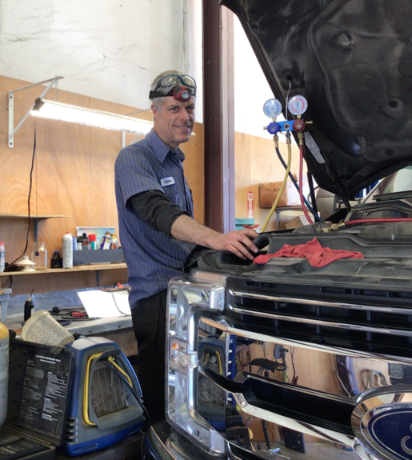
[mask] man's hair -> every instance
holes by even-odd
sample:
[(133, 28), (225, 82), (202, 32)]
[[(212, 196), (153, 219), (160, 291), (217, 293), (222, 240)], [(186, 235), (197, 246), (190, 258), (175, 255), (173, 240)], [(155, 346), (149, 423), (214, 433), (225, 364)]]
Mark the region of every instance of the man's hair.
[[(151, 85), (151, 91), (155, 90), (158, 83), (161, 79), (169, 75), (186, 75), (182, 72), (177, 70), (169, 70), (161, 73), (154, 79)], [(162, 104), (164, 98), (162, 97), (158, 97), (160, 98), (156, 98), (152, 99), (152, 102), (156, 109), (156, 110), (160, 110), (160, 108)]]

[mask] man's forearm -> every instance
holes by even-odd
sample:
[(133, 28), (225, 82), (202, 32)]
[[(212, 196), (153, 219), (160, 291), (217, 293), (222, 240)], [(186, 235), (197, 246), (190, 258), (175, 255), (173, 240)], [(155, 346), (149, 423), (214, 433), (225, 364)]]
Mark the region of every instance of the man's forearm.
[(204, 246), (213, 249), (223, 251), (229, 251), (244, 259), (247, 258), (253, 260), (254, 255), (258, 250), (251, 240), (258, 235), (254, 230), (248, 229), (234, 231), (224, 234), (217, 232), (198, 223), (193, 219), (186, 215), (180, 215), (174, 222), (171, 228), (171, 234), (173, 238)]
[(212, 240), (218, 238), (221, 234), (202, 225), (197, 222), (193, 219), (186, 215), (181, 215), (176, 219), (171, 228), (171, 235), (176, 239), (204, 246), (212, 249)]

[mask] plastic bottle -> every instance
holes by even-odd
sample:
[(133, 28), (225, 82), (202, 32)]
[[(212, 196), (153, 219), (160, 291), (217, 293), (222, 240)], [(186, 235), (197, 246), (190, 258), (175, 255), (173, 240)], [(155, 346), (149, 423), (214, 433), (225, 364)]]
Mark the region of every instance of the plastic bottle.
[(40, 243), (39, 242), (35, 242), (31, 254), (31, 259), (36, 265), (36, 270), (42, 270), (47, 269), (48, 263), (47, 250), (44, 242)]
[(118, 243), (118, 241), (115, 234), (112, 234), (111, 237), (112, 241), (111, 245), (111, 249), (117, 249), (119, 248)]
[(82, 250), (82, 237), (77, 237), (77, 250)]
[(1, 400), (0, 409), (0, 428), (6, 420), (7, 412), (8, 388), (8, 379), (9, 357), (9, 332), (7, 327), (2, 323), (0, 323), (0, 402)]
[(5, 249), (4, 242), (0, 242), (0, 272), (3, 272), (5, 268)]
[(68, 231), (64, 236), (62, 240), (62, 246), (63, 264), (63, 268), (67, 269), (69, 268), (73, 268), (73, 249), (72, 236)]
[(62, 268), (63, 264), (63, 261), (59, 253), (59, 251), (54, 251), (54, 253), (51, 259), (51, 268), (53, 269)]
[(89, 250), (89, 242), (88, 237), (86, 233), (83, 233), (82, 238), (82, 250)]
[(99, 246), (99, 249), (110, 249), (111, 245), (111, 236), (110, 232), (106, 231), (104, 236), (103, 237)]
[(96, 235), (94, 234), (89, 234), (90, 249), (93, 250), (97, 249), (96, 248)]
[(73, 251), (76, 251), (77, 249), (77, 238), (74, 236), (72, 236), (73, 242)]

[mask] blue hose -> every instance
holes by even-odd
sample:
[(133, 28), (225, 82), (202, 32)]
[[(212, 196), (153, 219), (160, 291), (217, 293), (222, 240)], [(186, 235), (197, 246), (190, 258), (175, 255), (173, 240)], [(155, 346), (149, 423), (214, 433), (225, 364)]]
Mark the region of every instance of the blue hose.
[[(303, 197), (305, 203), (310, 212), (312, 213), (316, 221), (320, 222), (324, 222), (314, 211), (312, 207), (309, 203), (305, 197)], [(276, 152), (279, 159), (285, 169), (287, 168), (287, 166), (283, 159), (279, 150), (280, 149), (276, 147)], [(291, 172), (289, 172), (289, 176), (293, 183), (297, 191), (299, 192), (299, 186)]]

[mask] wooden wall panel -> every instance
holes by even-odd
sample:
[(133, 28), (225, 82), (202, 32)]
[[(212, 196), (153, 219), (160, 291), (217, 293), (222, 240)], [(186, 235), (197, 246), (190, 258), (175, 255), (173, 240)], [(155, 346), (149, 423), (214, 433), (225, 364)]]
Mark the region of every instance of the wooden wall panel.
[[(235, 212), (236, 218), (247, 218), (247, 191), (253, 191), (251, 187), (253, 185), (251, 179), (251, 162), (252, 140), (252, 136), (242, 133), (236, 132), (235, 136)], [(255, 207), (257, 206), (257, 202), (255, 202)]]
[[(45, 220), (39, 223), (39, 241), (46, 243), (49, 260), (55, 250), (61, 251), (61, 238), (67, 230), (74, 235), (77, 226), (104, 226), (115, 227), (118, 234), (117, 213), (114, 190), (114, 163), (121, 146), (121, 132), (112, 131), (53, 120), (37, 119), (37, 145), (31, 202), (31, 215), (53, 214), (70, 216), (66, 218)], [(7, 104), (8, 92), (32, 83), (0, 76), (0, 214), (27, 214), (27, 202), (34, 133), (34, 117), (29, 117), (15, 136), (13, 149), (8, 148), (8, 121)], [(181, 148), (186, 153), (185, 173), (193, 193), (196, 219), (203, 224), (204, 181), (203, 176), (203, 125), (197, 123), (194, 130), (197, 135)], [(0, 241), (4, 241), (6, 249), (6, 261), (10, 262), (22, 254), (24, 248), (28, 222), (22, 219), (0, 218)], [(96, 99), (64, 91), (51, 89), (45, 98), (96, 109), (122, 114), (129, 114), (139, 109)], [(15, 94), (15, 127), (44, 89), (39, 86)], [(48, 278), (50, 282), (42, 288), (50, 291), (59, 289), (57, 281)], [(143, 112), (138, 117), (151, 120), (151, 112)], [(28, 254), (33, 243), (33, 229), (30, 232)], [(126, 141), (131, 142), (136, 136), (128, 133)], [(28, 277), (24, 277), (18, 284), (26, 284)]]
[(65, 273), (50, 273), (39, 275), (29, 275), (25, 276), (21, 275), (8, 277), (0, 277), (1, 288), (6, 288), (11, 287), (13, 296), (27, 294), (34, 289), (34, 293), (56, 292), (61, 291), (80, 289), (95, 287), (112, 286), (119, 282), (123, 284), (127, 282), (127, 269), (107, 270), (100, 271), (100, 281), (99, 286), (97, 285), (96, 271), (72, 272), (69, 270)]

